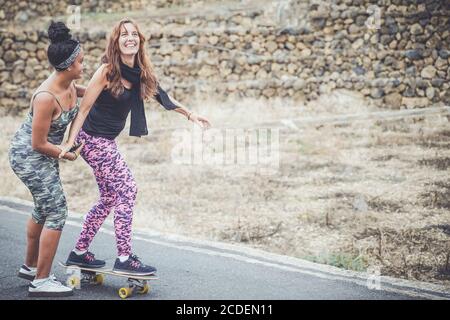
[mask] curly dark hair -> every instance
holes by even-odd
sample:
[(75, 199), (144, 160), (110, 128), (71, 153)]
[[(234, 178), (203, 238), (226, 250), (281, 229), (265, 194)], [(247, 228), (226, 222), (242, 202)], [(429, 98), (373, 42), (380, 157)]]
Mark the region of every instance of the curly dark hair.
[(73, 52), (77, 46), (79, 42), (77, 40), (73, 39), (70, 33), (70, 29), (62, 22), (56, 22), (52, 21), (48, 29), (48, 36), (51, 42), (47, 50), (47, 54), (49, 62), (53, 66), (57, 66), (68, 58)]

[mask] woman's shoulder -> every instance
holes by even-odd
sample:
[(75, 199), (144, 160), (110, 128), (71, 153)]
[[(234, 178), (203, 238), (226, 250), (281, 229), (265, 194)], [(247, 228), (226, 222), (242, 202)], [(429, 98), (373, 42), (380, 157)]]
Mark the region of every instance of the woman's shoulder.
[(102, 78), (107, 78), (108, 68), (108, 64), (106, 63), (102, 63), (97, 70), (97, 72), (95, 72), (102, 76)]
[(104, 87), (107, 83), (107, 64), (103, 64), (99, 66), (99, 67), (95, 72), (91, 79), (91, 82), (101, 86)]
[(34, 114), (34, 110), (44, 111), (45, 113), (52, 112), (56, 106), (56, 98), (54, 94), (47, 90), (37, 90), (34, 94), (31, 101), (31, 107), (30, 111)]
[(33, 92), (32, 99), (33, 102), (46, 103), (53, 101), (55, 98), (54, 88), (48, 83), (45, 81)]
[(99, 66), (98, 70), (104, 71), (108, 68), (109, 64), (107, 63), (103, 63)]
[(55, 101), (55, 95), (51, 92), (48, 90), (38, 90), (34, 93), (33, 98), (33, 100), (32, 100), (34, 104), (43, 104), (47, 105)]

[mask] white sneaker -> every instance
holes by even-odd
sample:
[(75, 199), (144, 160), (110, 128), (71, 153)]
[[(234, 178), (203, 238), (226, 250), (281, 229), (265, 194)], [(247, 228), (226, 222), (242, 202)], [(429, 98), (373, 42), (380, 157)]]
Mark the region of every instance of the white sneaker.
[(29, 292), (28, 297), (65, 297), (73, 295), (73, 290), (68, 287), (63, 285), (61, 282), (57, 281), (54, 275), (52, 275), (48, 278), (35, 280), (29, 284)]
[(33, 281), (36, 275), (36, 272), (37, 268), (31, 268), (25, 265), (25, 264), (21, 266), (21, 267), (18, 274), (18, 277), (28, 280)]

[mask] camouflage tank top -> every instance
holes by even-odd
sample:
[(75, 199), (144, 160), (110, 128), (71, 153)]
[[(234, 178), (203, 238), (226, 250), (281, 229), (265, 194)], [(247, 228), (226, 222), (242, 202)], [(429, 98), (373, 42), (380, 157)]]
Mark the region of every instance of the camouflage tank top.
[(43, 156), (47, 158), (50, 158), (32, 149), (31, 134), (32, 136), (32, 123), (33, 115), (32, 104), (35, 97), (38, 93), (47, 92), (54, 96), (54, 97), (61, 109), (61, 115), (56, 119), (52, 120), (49, 128), (47, 140), (54, 145), (58, 145), (62, 143), (67, 127), (76, 116), (79, 110), (79, 102), (78, 98), (74, 107), (67, 111), (64, 110), (56, 97), (50, 91), (39, 91), (32, 97), (30, 110), (24, 122), (15, 134), (11, 142), (10, 149), (10, 154), (18, 156), (22, 155), (28, 158), (33, 155), (40, 158)]

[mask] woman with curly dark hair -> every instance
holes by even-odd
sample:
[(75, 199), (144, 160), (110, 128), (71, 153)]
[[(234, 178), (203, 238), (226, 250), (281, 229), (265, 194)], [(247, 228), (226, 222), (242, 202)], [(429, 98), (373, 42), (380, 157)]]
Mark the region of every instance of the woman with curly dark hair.
[[(85, 88), (76, 85), (74, 81), (80, 78), (83, 70), (83, 51), (79, 42), (71, 37), (69, 29), (61, 22), (52, 22), (48, 29), (48, 35), (51, 42), (47, 50), (48, 60), (55, 70), (36, 90), (31, 99), (29, 112), (25, 121), (15, 134), (11, 142), (9, 153), (9, 159), (11, 167), (15, 173), (31, 192), (34, 202), (34, 210), (27, 224), (27, 249), (25, 263), (20, 269), (18, 276), (32, 281), (29, 287), (29, 296), (46, 297), (66, 296), (74, 294), (72, 289), (60, 284), (50, 272), (51, 268), (68, 212), (67, 205), (60, 178), (58, 157), (62, 149), (59, 145), (63, 142), (63, 138), (67, 127), (76, 116), (79, 109), (77, 97), (82, 96)], [(64, 158), (70, 161), (76, 160), (82, 146), (65, 154)]]

